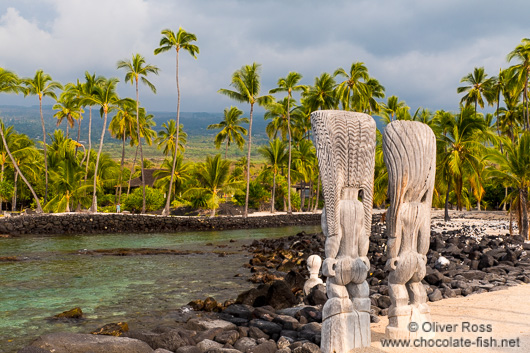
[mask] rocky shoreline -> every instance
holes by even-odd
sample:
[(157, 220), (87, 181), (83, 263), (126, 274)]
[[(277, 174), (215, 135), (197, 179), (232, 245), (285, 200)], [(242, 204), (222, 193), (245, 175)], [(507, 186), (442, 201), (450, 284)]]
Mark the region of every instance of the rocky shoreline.
[[(188, 353), (313, 353), (320, 352), (321, 308), (326, 299), (325, 288), (321, 285), (315, 287), (307, 298), (302, 295), (302, 287), (308, 276), (304, 261), (312, 254), (324, 255), (324, 235), (300, 233), (286, 238), (255, 241), (246, 248), (253, 254), (247, 266), (253, 275), (251, 281), (259, 285), (240, 294), (235, 301), (218, 303), (212, 298), (194, 301), (176, 311), (171, 323), (166, 322), (148, 330), (127, 330), (115, 323), (95, 331), (99, 334), (66, 334), (58, 333), (40, 337), (29, 346), (19, 351), (23, 353), (76, 352), (150, 352), (165, 353), (169, 352)], [(445, 224), (433, 219), (430, 250), (428, 254), (427, 274), (424, 281), (430, 301), (502, 290), (508, 287), (530, 282), (530, 245), (518, 236), (506, 237), (505, 224), (495, 224), (493, 228), (471, 222)], [(384, 268), (386, 243), (385, 228), (380, 215), (374, 215), (370, 240), (369, 258), (372, 263), (368, 279), (372, 304), (372, 323), (387, 314), (390, 301)], [(503, 235), (488, 235), (497, 231)]]
[(170, 216), (130, 214), (122, 213), (97, 213), (93, 214), (83, 213), (63, 213), (59, 214), (21, 215), (0, 218), (0, 234), (7, 236), (19, 236), (25, 234), (71, 234), (112, 233), (165, 233), (187, 231), (247, 229), (278, 227), (303, 224), (307, 225), (320, 224), (321, 213), (294, 213), (290, 215), (282, 214), (253, 217), (223, 216), (213, 217), (181, 216)]

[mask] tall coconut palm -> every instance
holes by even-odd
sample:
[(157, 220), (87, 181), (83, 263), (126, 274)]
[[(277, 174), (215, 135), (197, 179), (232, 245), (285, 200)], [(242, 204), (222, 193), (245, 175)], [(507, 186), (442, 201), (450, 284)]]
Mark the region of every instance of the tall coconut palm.
[(405, 101), (400, 101), (398, 97), (393, 95), (393, 96), (388, 97), (386, 105), (383, 103), (382, 115), (384, 124), (388, 124), (394, 120), (404, 120), (410, 118), (409, 110), (410, 108), (406, 105)]
[[(12, 72), (0, 67), (0, 93), (18, 93), (20, 88), (19, 85), (19, 80), (16, 74)], [(37, 206), (36, 213), (42, 213), (42, 208), (39, 199), (34, 190), (19, 168), (17, 163), (10, 151), (3, 132), (3, 129), (0, 129), (0, 134), (7, 153), (11, 160), (16, 171), (20, 176), (23, 180), (32, 194), (35, 200)]]
[(308, 105), (311, 111), (315, 111), (321, 109), (332, 109), (336, 108), (337, 104), (336, 93), (334, 89), (336, 84), (335, 81), (331, 75), (327, 73), (322, 73), (320, 77), (316, 77), (314, 85), (310, 87), (307, 91), (303, 92), (302, 96), (304, 99), (304, 103)]
[(302, 75), (296, 72), (289, 72), (285, 78), (280, 78), (277, 83), (277, 87), (268, 92), (272, 94), (280, 92), (287, 92), (287, 116), (288, 138), (289, 138), (288, 145), (288, 175), (287, 179), (288, 185), (288, 214), (292, 214), (291, 197), (291, 172), (292, 150), (292, 142), (291, 119), (291, 115), (290, 113), (291, 109), (290, 104), (292, 97), (293, 92), (304, 92), (308, 90), (308, 86), (299, 84), (300, 80), (302, 79)]
[(218, 150), (220, 148), (222, 143), (226, 141), (225, 154), (225, 159), (227, 159), (227, 155), (228, 149), (231, 143), (235, 142), (242, 151), (245, 141), (242, 135), (247, 135), (247, 130), (240, 125), (243, 123), (249, 123), (249, 119), (245, 117), (241, 118), (243, 111), (233, 106), (229, 108), (224, 108), (224, 118), (219, 124), (212, 124), (207, 127), (207, 129), (222, 129), (215, 137), (215, 145)]
[(100, 105), (100, 114), (103, 118), (103, 124), (96, 161), (94, 175), (92, 205), (90, 209), (91, 212), (97, 212), (97, 199), (96, 195), (97, 187), (97, 180), (99, 164), (104, 141), (104, 138), (107, 126), (107, 117), (108, 113), (116, 109), (120, 100), (116, 90), (116, 86), (119, 81), (117, 78), (110, 78), (98, 77), (93, 88), (92, 94), (84, 97), (83, 102), (88, 105)]
[[(180, 102), (181, 98), (180, 94), (179, 75), (179, 53), (181, 49), (189, 53), (194, 59), (199, 52), (199, 48), (191, 42), (197, 41), (196, 34), (190, 33), (180, 27), (176, 34), (169, 29), (165, 29), (160, 32), (163, 36), (159, 43), (159, 48), (155, 49), (154, 54), (156, 55), (160, 53), (175, 49), (176, 53), (176, 73), (177, 97), (177, 113), (175, 122), (175, 126), (180, 126)], [(169, 185), (169, 190), (165, 207), (162, 214), (167, 216), (169, 213), (171, 188), (173, 184), (172, 180)], [(170, 177), (173, 178), (176, 164), (176, 159), (178, 148), (178, 144), (175, 144), (175, 151), (173, 154), (173, 170)], [(176, 141), (179, 141), (179, 130), (177, 129)]]
[(353, 62), (348, 73), (343, 68), (339, 68), (333, 73), (333, 77), (342, 76), (346, 79), (336, 87), (336, 91), (337, 97), (340, 101), (344, 110), (350, 110), (350, 106), (363, 106), (362, 102), (367, 102), (371, 92), (366, 83), (369, 79), (368, 68), (361, 62)]
[(135, 108), (135, 101), (129, 98), (125, 98), (120, 101), (118, 105), (117, 113), (112, 119), (109, 125), (109, 130), (114, 137), (122, 140), (122, 150), (120, 166), (120, 175), (118, 185), (118, 203), (121, 203), (121, 199), (123, 179), (123, 174), (125, 155), (125, 143), (129, 137), (132, 141), (137, 135), (135, 127), (136, 123)]
[(75, 121), (81, 119), (80, 112), (79, 101), (74, 97), (70, 96), (67, 92), (66, 95), (64, 90), (55, 104), (54, 103), (53, 109), (58, 111), (53, 115), (57, 120), (57, 126), (59, 126), (63, 120), (66, 120), (67, 125), (66, 128), (66, 136), (69, 137), (69, 127), (73, 128), (75, 124)]
[[(185, 145), (187, 142), (187, 133), (183, 131), (183, 127), (182, 123), (179, 127), (179, 132), (177, 133), (176, 125), (174, 120), (170, 120), (162, 125), (163, 130), (158, 131), (158, 136), (155, 141), (159, 149), (163, 149), (163, 152), (165, 156), (171, 155), (173, 158), (173, 154), (179, 149), (183, 153), (185, 149)], [(178, 134), (179, 144), (178, 149), (175, 148), (175, 143)], [(171, 173), (171, 171), (168, 172)]]
[(285, 150), (287, 145), (279, 139), (277, 138), (272, 141), (269, 141), (269, 146), (263, 146), (258, 149), (259, 153), (265, 158), (266, 162), (266, 168), (272, 172), (273, 176), (273, 184), (271, 192), (271, 213), (275, 213), (274, 212), (276, 185), (276, 177), (280, 170), (286, 163), (288, 160), (288, 156)]
[(273, 101), (273, 97), (269, 95), (259, 96), (261, 87), (259, 71), (261, 65), (254, 62), (252, 65), (246, 65), (233, 73), (231, 83), (230, 85), (234, 88), (234, 90), (226, 89), (220, 89), (218, 92), (229, 97), (239, 102), (250, 104), (249, 124), (248, 135), (247, 169), (247, 180), (245, 202), (244, 217), (248, 217), (248, 205), (250, 181), (250, 166), (251, 156), (252, 134), (252, 126), (254, 105), (257, 104), (263, 107)]
[(94, 104), (92, 101), (85, 99), (93, 94), (94, 87), (96, 84), (96, 75), (94, 74), (91, 75), (87, 70), (85, 73), (85, 82), (82, 86), (82, 97), (80, 103), (80, 105), (89, 107), (89, 115), (88, 138), (88, 148), (86, 152), (86, 159), (85, 164), (86, 164), (84, 181), (86, 184), (89, 169), (91, 152), (92, 140), (91, 136), (92, 124), (92, 107)]
[[(80, 140), (81, 124), (83, 118), (82, 114), (84, 113), (83, 108), (80, 103), (82, 98), (84, 94), (84, 84), (77, 79), (77, 83), (69, 83), (65, 86), (62, 94), (75, 102), (77, 106), (78, 112), (77, 122), (78, 126), (77, 137), (76, 141), (78, 144)], [(76, 151), (77, 154), (77, 148)]]
[(492, 102), (494, 98), (491, 92), (491, 88), (494, 82), (493, 78), (487, 78), (488, 75), (484, 72), (484, 67), (475, 67), (473, 73), (470, 73), (462, 78), (460, 82), (465, 83), (469, 85), (458, 87), (457, 89), (457, 93), (462, 93), (466, 92), (466, 94), (462, 97), (461, 102), (466, 104), (466, 106), (473, 103), (475, 108), (475, 115), (479, 106), (484, 109), (484, 97), (488, 102)]
[(488, 174), (491, 178), (495, 178), (499, 180), (507, 187), (513, 188), (515, 192), (512, 198), (518, 199), (520, 218), (521, 219), (519, 227), (521, 236), (530, 240), (529, 234), (528, 211), (527, 207), (528, 201), (528, 189), (530, 186), (530, 132), (524, 132), (515, 144), (509, 139), (505, 139), (503, 143), (505, 147), (503, 153), (491, 147), (488, 152), (488, 159), (492, 164)]
[(516, 72), (518, 80), (519, 86), (523, 88), (518, 91), (523, 93), (523, 104), (525, 105), (524, 116), (524, 123), (526, 126), (526, 130), (530, 130), (530, 117), (528, 93), (528, 83), (530, 71), (530, 38), (523, 38), (520, 44), (512, 51), (507, 55), (507, 60), (511, 62), (514, 58), (520, 62), (512, 67)]
[[(139, 80), (150, 88), (152, 92), (156, 94), (156, 87), (145, 77), (150, 74), (158, 74), (159, 68), (153, 65), (146, 64), (144, 57), (137, 53), (138, 54), (133, 55), (131, 61), (122, 60), (117, 62), (117, 69), (125, 69), (126, 73), (125, 78), (125, 82), (129, 82), (135, 86), (136, 92), (136, 115), (138, 140), (141, 159), (143, 161), (143, 151), (140, 133), (139, 102)], [(142, 172), (141, 176), (142, 182), (142, 189), (143, 201), (141, 214), (145, 213), (146, 208), (145, 185), (145, 178), (144, 169), (142, 163)]]
[[(172, 188), (173, 195), (171, 195), (172, 199), (176, 197), (177, 193), (182, 192), (184, 184), (191, 179), (191, 170), (192, 164), (184, 162), (182, 154), (179, 151), (179, 155), (177, 157), (177, 162), (173, 179), (174, 184)], [(169, 185), (171, 177), (170, 175), (172, 168), (172, 164), (173, 158), (169, 159), (164, 159), (164, 160), (159, 170), (155, 171), (153, 175), (157, 178), (154, 186), (161, 188), (165, 192), (169, 191)]]
[(51, 76), (43, 72), (43, 70), (37, 70), (35, 76), (32, 78), (24, 78), (21, 82), (25, 88), (23, 91), (25, 96), (30, 95), (37, 95), (39, 99), (39, 106), (43, 137), (42, 136), (44, 154), (45, 168), (45, 188), (44, 203), (47, 203), (48, 185), (48, 168), (46, 154), (47, 156), (46, 141), (46, 132), (42, 109), (42, 101), (43, 97), (50, 97), (54, 99), (57, 99), (56, 95), (54, 91), (58, 89), (62, 89), (62, 85), (58, 81), (53, 81)]

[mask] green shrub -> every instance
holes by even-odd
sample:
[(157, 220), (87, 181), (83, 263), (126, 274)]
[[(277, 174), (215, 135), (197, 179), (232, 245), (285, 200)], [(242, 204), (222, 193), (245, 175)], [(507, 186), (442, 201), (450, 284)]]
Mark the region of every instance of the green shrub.
[[(163, 192), (157, 189), (146, 186), (146, 211), (154, 211), (163, 208), (165, 204), (165, 200)], [(143, 202), (142, 189), (141, 187), (137, 187), (128, 197), (123, 198), (122, 195), (123, 205), (122, 210), (135, 211), (141, 211)]]

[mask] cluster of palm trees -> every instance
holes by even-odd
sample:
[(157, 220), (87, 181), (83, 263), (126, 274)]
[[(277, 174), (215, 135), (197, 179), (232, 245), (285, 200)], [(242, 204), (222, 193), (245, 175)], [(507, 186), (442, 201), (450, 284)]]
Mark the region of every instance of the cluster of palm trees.
[[(69, 83), (63, 86), (39, 69), (33, 78), (19, 78), (13, 73), (0, 68), (0, 92), (5, 93), (20, 93), (39, 96), (42, 130), (42, 152), (38, 151), (31, 140), (2, 125), (2, 136), (0, 186), (0, 199), (6, 201), (18, 183), (6, 183), (5, 170), (12, 170), (13, 180), (22, 179), (35, 200), (35, 209), (41, 210), (41, 200), (48, 210), (68, 210), (72, 207), (85, 207), (91, 194), (90, 211), (97, 211), (97, 193), (104, 199), (105, 189), (115, 191), (115, 203), (122, 203), (122, 188), (135, 175), (142, 176), (142, 212), (146, 211), (145, 163), (142, 144), (155, 142), (167, 157), (155, 174), (158, 179), (155, 187), (166, 193), (163, 214), (169, 214), (170, 206), (182, 204), (212, 209), (212, 216), (223, 200), (231, 197), (245, 206), (244, 215), (248, 215), (249, 207), (270, 207), (271, 213), (280, 208), (290, 213), (294, 210), (316, 210), (321, 202), (318, 168), (311, 136), (310, 113), (320, 109), (341, 109), (367, 113), (381, 118), (383, 125), (395, 120), (417, 120), (429, 125), (437, 135), (438, 145), (436, 189), (433, 202), (436, 207), (445, 207), (447, 219), (449, 204), (458, 208), (483, 207), (508, 209), (516, 216), (521, 234), (528, 236), (528, 188), (530, 184), (530, 110), (528, 86), (530, 67), (530, 39), (524, 39), (507, 57), (510, 67), (500, 70), (498, 76), (488, 76), (481, 66), (462, 78), (458, 93), (462, 94), (459, 112), (433, 111), (419, 107), (414, 111), (395, 95), (385, 98), (385, 88), (371, 75), (363, 62), (353, 62), (348, 71), (340, 67), (332, 73), (323, 73), (314, 79), (313, 85), (303, 85), (301, 73), (291, 72), (277, 80), (277, 85), (266, 93), (262, 92), (259, 64), (244, 65), (233, 73), (229, 88), (219, 89), (220, 93), (239, 103), (249, 104), (249, 114), (246, 118), (241, 108), (234, 106), (225, 109), (223, 120), (207, 127), (218, 131), (214, 141), (215, 147), (224, 149), (224, 155), (209, 156), (203, 163), (192, 164), (184, 156), (187, 136), (180, 121), (179, 53), (182, 49), (196, 59), (199, 49), (195, 44), (196, 36), (180, 28), (176, 33), (165, 29), (155, 54), (176, 49), (177, 112), (175, 120), (169, 120), (157, 134), (153, 129), (153, 116), (140, 106), (140, 81), (156, 93), (156, 89), (148, 79), (150, 74), (158, 74), (159, 68), (145, 62), (145, 58), (136, 53), (130, 60), (119, 61), (116, 68), (125, 70), (125, 80), (136, 87), (136, 99), (118, 97), (116, 90), (118, 79), (100, 77), (86, 73), (84, 82)], [(264, 107), (269, 142), (257, 148), (265, 163), (257, 168), (251, 163), (252, 125), (256, 106)], [(381, 135), (378, 130), (374, 195), (374, 207), (384, 206), (386, 201), (387, 172), (382, 158)], [(66, 136), (59, 130), (50, 135), (52, 141), (48, 145), (42, 112), (42, 97), (54, 98), (57, 122), (67, 121)], [(112, 161), (103, 151), (108, 114), (112, 114), (108, 129), (122, 144), (122, 155), (120, 163)], [(92, 107), (99, 107), (103, 127), (97, 152), (91, 146)], [(136, 166), (136, 155), (131, 169), (125, 168), (125, 143), (138, 147), (140, 163)], [(228, 150), (233, 144), (242, 149), (247, 142), (247, 155), (234, 164), (227, 160)], [(87, 106), (89, 110), (88, 147), (80, 142), (80, 125)], [(76, 141), (69, 138), (69, 130), (78, 122)], [(491, 106), (489, 113), (482, 111), (486, 105)], [(53, 185), (53, 193), (49, 196), (49, 184)], [(295, 184), (300, 192), (293, 192)]]

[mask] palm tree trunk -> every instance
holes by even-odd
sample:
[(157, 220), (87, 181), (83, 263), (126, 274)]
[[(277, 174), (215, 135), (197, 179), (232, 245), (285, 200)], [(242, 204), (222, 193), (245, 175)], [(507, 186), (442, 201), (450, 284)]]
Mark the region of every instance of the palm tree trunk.
[(95, 171), (94, 170), (93, 192), (92, 205), (90, 211), (91, 212), (97, 212), (97, 198), (96, 194), (97, 188), (97, 178), (100, 156), (102, 151), (105, 132), (106, 130), (107, 115), (107, 111), (108, 110), (104, 109), (104, 118), (103, 127), (100, 140), (99, 148), (96, 160)]
[(449, 179), (446, 193), (445, 202), (445, 208), (444, 221), (446, 222), (450, 221), (450, 218), (448, 210), (449, 201), (449, 197), (451, 185), (451, 179)]
[(227, 159), (228, 145), (228, 137), (227, 139), (225, 153), (225, 161)]
[(126, 139), (125, 128), (123, 132), (122, 147), (122, 154), (120, 168), (119, 186), (118, 197), (118, 203), (121, 204), (122, 185), (123, 181), (124, 158), (125, 156), (125, 141)]
[[(142, 209), (141, 214), (144, 214), (146, 210), (146, 205), (145, 182), (145, 177), (143, 151), (142, 146), (140, 126), (139, 117), (139, 97), (138, 82), (138, 78), (136, 78), (136, 115), (137, 125), (138, 143), (140, 151), (141, 163), (141, 167), (142, 189), (142, 194), (143, 198)], [(178, 126), (177, 129), (178, 132)], [(177, 142), (178, 144), (178, 139)]]
[(317, 187), (316, 202), (313, 211), (313, 213), (316, 213), (318, 209), (319, 200), (320, 188), (320, 178), (318, 175), (317, 180)]
[(35, 200), (37, 207), (36, 211), (37, 213), (41, 213), (43, 212), (39, 199), (34, 190), (29, 183), (25, 177), (22, 173), (19, 167), (11, 153), (8, 147), (3, 131), (4, 130), (0, 128), (0, 134), (7, 153), (11, 160), (14, 167), (16, 171), (20, 176), (23, 180), (32, 194)]
[(300, 191), (301, 202), (300, 211), (303, 211), (304, 206), (305, 202), (305, 180), (302, 180), (301, 183), (301, 193)]
[(15, 212), (16, 210), (17, 192), (18, 177), (18, 173), (15, 169), (14, 180), (14, 188), (12, 202), (12, 212)]
[(173, 156), (172, 171), (171, 169), (170, 183), (168, 188), (168, 192), (166, 200), (166, 204), (164, 209), (162, 213), (163, 216), (168, 216), (170, 208), (172, 187), (174, 180), (174, 175), (176, 167), (176, 162), (178, 151), (179, 138), (180, 102), (180, 90), (178, 77), (179, 65), (179, 53), (177, 49), (176, 60), (176, 75), (177, 95), (178, 99), (177, 100), (177, 105), (176, 128), (176, 133), (175, 152)]
[[(505, 199), (507, 198), (508, 192), (508, 187), (505, 187)], [(502, 210), (505, 211), (506, 211), (506, 201), (505, 203), (504, 201)]]
[(288, 149), (288, 173), (287, 177), (288, 185), (288, 205), (287, 214), (292, 214), (291, 197), (291, 170), (292, 148), (292, 139), (291, 132), (290, 111), (290, 95), (288, 95), (287, 113), (288, 125), (289, 144)]
[(526, 188), (520, 188), (519, 191), (519, 202), (521, 206), (521, 222), (519, 230), (520, 230), (520, 234), (523, 238), (528, 240), (529, 238), (529, 229), (528, 218), (527, 199), (527, 195), (528, 193)]
[(271, 197), (271, 213), (274, 213), (275, 211), (274, 204), (275, 206), (275, 200), (276, 182), (276, 173), (273, 173), (273, 185)]
[(48, 187), (48, 168), (47, 155), (46, 134), (45, 126), (42, 109), (42, 98), (39, 94), (39, 99), (40, 115), (43, 134), (43, 147), (44, 153), (45, 175), (45, 190), (44, 201), (45, 205), (47, 203)]
[(89, 145), (87, 154), (86, 167), (84, 180), (86, 183), (87, 179), (89, 164), (91, 148), (91, 135), (92, 115), (92, 108), (90, 105), (89, 110), (89, 120), (88, 139), (88, 143)]
[(250, 162), (251, 154), (252, 132), (253, 110), (253, 104), (255, 103), (251, 103), (250, 106), (249, 124), (248, 137), (248, 142), (247, 165), (247, 174), (246, 187), (245, 206), (244, 213), (243, 217), (248, 217), (248, 211), (249, 195), (250, 173)]
[(509, 218), (509, 228), (510, 236), (513, 236), (513, 213), (512, 211), (513, 201), (514, 200), (510, 201)]
[(134, 168), (136, 163), (138, 151), (138, 145), (135, 152), (135, 156), (133, 162), (129, 179), (128, 184), (127, 196), (129, 196), (131, 184), (132, 176), (134, 172)]
[[(79, 112), (78, 124), (78, 128), (77, 141), (76, 141), (79, 145), (80, 137), (81, 125), (82, 117), (81, 112)], [(75, 155), (76, 156), (77, 156), (78, 146), (76, 146)]]

